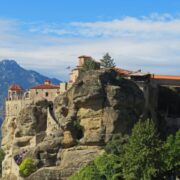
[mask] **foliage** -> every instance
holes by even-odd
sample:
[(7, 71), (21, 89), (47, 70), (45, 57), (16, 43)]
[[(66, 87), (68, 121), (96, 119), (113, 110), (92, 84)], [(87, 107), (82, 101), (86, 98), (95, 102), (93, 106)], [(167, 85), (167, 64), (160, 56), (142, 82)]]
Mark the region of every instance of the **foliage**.
[(162, 145), (161, 141), (160, 141), (155, 127), (153, 122), (150, 120), (148, 120), (144, 122), (140, 121), (134, 126), (131, 137), (129, 138), (129, 142), (125, 147), (125, 152), (123, 160), (123, 174), (125, 179), (130, 180), (138, 179), (149, 180), (157, 176), (160, 172), (160, 167), (162, 167), (162, 158), (161, 160)]
[(95, 70), (100, 69), (99, 63), (95, 62), (92, 58), (87, 59), (85, 62), (84, 62), (82, 70), (84, 71)]
[(27, 177), (28, 176), (34, 172), (35, 172), (37, 168), (34, 160), (33, 159), (28, 157), (29, 158), (25, 158), (20, 165), (19, 168), (20, 175), (23, 177)]
[(167, 174), (174, 175), (178, 172), (178, 171), (180, 168), (180, 130), (178, 131), (177, 132), (175, 136), (171, 135), (169, 136), (164, 144), (164, 159), (165, 167), (165, 171), (169, 173)]
[(114, 62), (114, 58), (113, 60), (110, 55), (108, 54), (110, 53), (106, 53), (100, 61), (101, 61), (101, 66), (105, 68), (111, 68), (116, 66)]
[(154, 123), (150, 119), (145, 121), (140, 121), (133, 127), (132, 133), (130, 137), (119, 134), (115, 134), (105, 147), (106, 153), (98, 157), (91, 163), (78, 172), (73, 175), (69, 180), (89, 180), (93, 179), (102, 180), (118, 180), (122, 179), (129, 180), (140, 180), (163, 179), (166, 177), (168, 179), (177, 176), (177, 173), (180, 168), (180, 129), (176, 134), (176, 136), (171, 135), (167, 138), (166, 142), (162, 143), (157, 133)]
[(80, 171), (76, 173), (72, 176), (68, 179), (70, 180), (91, 180), (95, 179), (97, 180), (101, 180), (101, 177), (97, 169), (97, 168), (93, 162), (91, 163), (85, 167), (80, 170)]
[(105, 149), (106, 152), (112, 154), (121, 156), (119, 155), (122, 155), (124, 152), (123, 145), (127, 143), (128, 141), (129, 136), (128, 135), (122, 136), (122, 134), (115, 134), (111, 137), (113, 138), (106, 144)]
[(3, 150), (1, 148), (0, 150), (0, 173), (2, 173), (2, 161), (4, 160), (5, 154)]
[(99, 173), (103, 179), (110, 180), (115, 180), (120, 179), (121, 176), (122, 178), (122, 165), (120, 161), (120, 158), (118, 156), (111, 154), (104, 153), (103, 155), (96, 158), (94, 162), (99, 172)]
[(98, 157), (92, 162), (88, 165), (72, 176), (71, 175), (70, 180), (94, 180), (92, 179), (101, 180), (119, 180), (122, 175), (121, 164), (119, 160), (119, 157), (111, 154), (104, 153), (104, 154)]

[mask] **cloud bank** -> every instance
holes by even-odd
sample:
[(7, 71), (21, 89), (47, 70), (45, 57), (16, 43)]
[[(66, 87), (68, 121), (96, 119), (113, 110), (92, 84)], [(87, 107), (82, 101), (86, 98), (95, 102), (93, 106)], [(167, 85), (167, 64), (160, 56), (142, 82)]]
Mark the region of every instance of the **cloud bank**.
[(134, 70), (140, 69), (154, 73), (163, 74), (173, 74), (180, 75), (180, 18), (178, 15), (175, 17), (168, 14), (158, 15), (160, 14), (152, 14), (151, 16), (138, 18), (132, 17), (126, 17), (109, 21), (85, 22), (72, 22), (65, 24), (57, 23), (29, 22), (22, 22), (15, 20), (0, 19), (0, 59), (16, 59), (20, 64), (29, 69), (35, 69), (47, 75), (54, 76), (64, 80), (68, 78), (68, 70), (65, 69), (68, 65), (72, 67), (76, 65), (78, 56), (84, 54), (92, 56), (98, 60), (102, 57), (104, 53), (109, 52), (116, 62), (117, 66)]

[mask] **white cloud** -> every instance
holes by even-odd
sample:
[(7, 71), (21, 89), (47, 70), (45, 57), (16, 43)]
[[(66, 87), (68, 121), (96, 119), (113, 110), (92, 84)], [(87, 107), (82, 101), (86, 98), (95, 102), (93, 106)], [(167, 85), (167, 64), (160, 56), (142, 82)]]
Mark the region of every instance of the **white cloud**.
[(104, 53), (109, 52), (114, 58), (117, 65), (126, 68), (135, 69), (141, 69), (157, 73), (170, 74), (180, 74), (180, 17), (174, 17), (168, 14), (161, 15), (155, 14), (150, 15), (152, 16), (139, 18), (131, 17), (127, 17), (106, 22), (72, 22), (68, 24), (30, 24), (26, 23), (26, 27), (22, 27), (23, 23), (16, 21), (0, 20), (0, 26), (4, 27), (0, 31), (0, 59), (7, 58), (12, 58), (16, 60), (25, 67), (38, 70), (51, 76), (56, 76), (59, 78), (63, 79), (68, 77), (67, 66), (75, 66), (77, 62), (77, 57), (82, 54), (90, 55), (98, 59), (101, 58)]

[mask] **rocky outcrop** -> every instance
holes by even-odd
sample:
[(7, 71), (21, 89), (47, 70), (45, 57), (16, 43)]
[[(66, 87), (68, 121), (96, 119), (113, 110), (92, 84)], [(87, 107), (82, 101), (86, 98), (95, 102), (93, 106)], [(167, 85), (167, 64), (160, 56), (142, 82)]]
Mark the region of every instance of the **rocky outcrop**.
[[(3, 144), (3, 148), (6, 153), (6, 157), (3, 163), (3, 172), (5, 178), (9, 172), (17, 177), (18, 177), (18, 171), (14, 172), (14, 164), (13, 156), (27, 149), (26, 155), (36, 159), (39, 170), (37, 171), (27, 178), (28, 180), (39, 179), (47, 179), (45, 178), (56, 180), (65, 179), (78, 169), (94, 159), (98, 155), (103, 153), (103, 147), (115, 133), (121, 133), (123, 134), (130, 133), (133, 126), (138, 120), (143, 111), (144, 105), (144, 95), (134, 82), (120, 77), (115, 71), (107, 69), (94, 71), (89, 71), (80, 75), (76, 83), (66, 92), (58, 96), (54, 102), (54, 106), (45, 100), (37, 102), (22, 110), (18, 117), (13, 120), (6, 119), (4, 123)], [(5, 130), (8, 126), (12, 126), (8, 133)], [(11, 139), (12, 142), (9, 146), (7, 139)], [(6, 174), (4, 169), (7, 169)]]
[[(18, 175), (18, 172), (15, 170), (18, 170), (17, 165), (14, 161), (14, 159), (15, 155), (19, 154), (24, 151), (30, 152), (36, 145), (40, 138), (40, 134), (44, 132), (46, 130), (47, 122), (47, 115), (48, 101), (44, 100), (40, 100), (40, 101), (32, 103), (31, 105), (26, 108), (22, 109), (18, 117), (8, 117), (4, 120), (2, 128), (2, 132), (3, 136), (1, 146), (4, 151), (6, 155), (4, 160), (3, 163), (3, 177), (8, 177), (12, 174)], [(40, 140), (43, 140), (42, 136)]]
[(95, 72), (93, 71), (86, 72), (85, 74), (82, 73), (78, 80), (70, 90), (66, 93), (60, 96), (55, 100), (54, 105), (55, 109), (55, 113), (59, 123), (64, 131), (65, 132), (69, 131), (74, 139), (79, 139), (79, 144), (92, 145), (101, 145), (105, 143), (110, 139), (112, 134), (121, 132), (122, 133), (130, 133), (132, 127), (136, 122), (139, 118), (143, 110), (144, 102), (144, 98), (142, 93), (135, 83), (129, 80), (124, 79), (119, 76), (115, 71), (111, 70), (100, 70)]

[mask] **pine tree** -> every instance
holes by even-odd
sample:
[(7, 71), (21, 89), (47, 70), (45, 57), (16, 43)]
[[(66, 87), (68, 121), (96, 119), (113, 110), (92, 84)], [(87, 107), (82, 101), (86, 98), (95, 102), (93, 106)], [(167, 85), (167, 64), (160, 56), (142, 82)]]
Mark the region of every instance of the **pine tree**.
[(162, 159), (161, 158), (162, 146), (161, 142), (158, 137), (156, 129), (152, 121), (148, 120), (144, 122), (139, 121), (133, 128), (131, 137), (129, 138), (129, 142), (125, 147), (125, 152), (123, 162), (123, 175), (126, 180), (137, 180), (135, 179), (144, 180), (149, 180), (153, 178), (153, 177), (157, 177), (161, 170)]
[(110, 55), (108, 54), (110, 53), (106, 53), (100, 61), (101, 61), (101, 66), (105, 68), (111, 68), (116, 66), (114, 62), (114, 58), (113, 60)]
[(180, 167), (180, 130), (178, 131), (177, 131), (175, 136), (171, 135), (169, 135), (165, 143), (164, 144), (164, 156), (165, 170), (167, 175), (172, 176), (173, 176), (175, 180), (176, 173), (177, 174), (178, 174)]

